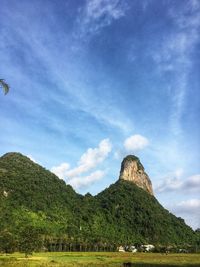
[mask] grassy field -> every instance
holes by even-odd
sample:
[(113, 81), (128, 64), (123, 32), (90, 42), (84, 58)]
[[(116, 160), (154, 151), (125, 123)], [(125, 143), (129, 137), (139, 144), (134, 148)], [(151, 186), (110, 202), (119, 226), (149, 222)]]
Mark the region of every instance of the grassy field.
[(0, 255), (0, 266), (3, 267), (60, 267), (68, 266), (71, 267), (92, 267), (96, 266), (103, 267), (121, 267), (125, 263), (132, 262), (134, 267), (141, 266), (147, 267), (160, 266), (191, 266), (200, 267), (200, 254), (168, 254), (168, 255), (156, 253), (123, 253), (115, 252), (117, 253), (105, 252), (86, 252), (82, 253), (72, 252), (71, 253), (67, 252), (56, 252), (52, 253), (35, 253), (31, 256), (25, 259), (24, 254), (16, 253), (9, 255), (4, 254)]

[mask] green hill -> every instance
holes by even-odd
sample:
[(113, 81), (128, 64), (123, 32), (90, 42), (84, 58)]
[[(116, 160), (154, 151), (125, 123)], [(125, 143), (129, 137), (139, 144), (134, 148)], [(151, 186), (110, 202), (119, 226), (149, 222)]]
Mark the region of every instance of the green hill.
[(25, 207), (34, 211), (38, 211), (39, 210), (48, 212), (48, 211), (53, 209), (60, 208), (67, 210), (73, 208), (73, 202), (80, 198), (79, 196), (73, 189), (70, 185), (66, 185), (64, 181), (60, 179), (55, 175), (32, 161), (27, 157), (19, 153), (8, 153), (0, 158), (0, 188), (1, 192), (7, 195), (6, 201), (12, 205), (18, 206), (22, 205)]
[(27, 235), (39, 238), (44, 247), (50, 250), (73, 250), (90, 249), (95, 250), (100, 248), (114, 250), (119, 244), (137, 244), (148, 243), (168, 245), (181, 244), (190, 244), (194, 243), (195, 235), (193, 230), (185, 224), (183, 219), (176, 217), (161, 206), (154, 196), (150, 194), (130, 181), (120, 180), (96, 196), (88, 195), (82, 196), (76, 193), (71, 186), (65, 184), (65, 182), (50, 172), (19, 153), (8, 153), (0, 158), (0, 248), (5, 251), (5, 244), (8, 244), (7, 248), (11, 250), (23, 249), (23, 242), (27, 241)]
[(8, 153), (0, 158), (0, 214), (1, 218), (0, 225), (0, 229), (6, 229), (10, 232), (19, 235), (21, 230), (24, 226), (26, 224), (39, 227), (44, 234), (60, 235), (65, 232), (68, 232), (68, 229), (73, 228), (76, 224), (76, 208), (79, 202), (82, 197), (76, 193), (70, 185), (66, 185), (64, 181), (60, 179), (52, 173), (19, 153)]
[(127, 243), (136, 242), (140, 243), (167, 244), (187, 244), (192, 243), (194, 235), (192, 229), (184, 223), (184, 220), (175, 216), (161, 206), (154, 196), (151, 195), (146, 192), (132, 183), (127, 181), (120, 180), (102, 192), (97, 197), (98, 201), (111, 227), (114, 226), (117, 239), (120, 240), (127, 240)]

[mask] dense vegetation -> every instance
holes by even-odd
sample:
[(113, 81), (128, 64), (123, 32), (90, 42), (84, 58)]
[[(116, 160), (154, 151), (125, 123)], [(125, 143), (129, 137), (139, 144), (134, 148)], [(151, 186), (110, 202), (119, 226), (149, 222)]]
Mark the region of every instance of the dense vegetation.
[(0, 88), (1, 86), (3, 90), (5, 95), (7, 94), (10, 88), (8, 84), (6, 83), (4, 79), (0, 79)]
[(99, 250), (115, 250), (118, 245), (133, 244), (152, 243), (156, 245), (190, 245), (197, 244), (196, 235), (190, 227), (185, 224), (183, 219), (175, 217), (162, 207), (154, 197), (132, 183), (121, 180), (112, 185), (96, 196), (88, 194), (84, 196), (77, 194), (72, 187), (68, 185), (53, 174), (19, 153), (9, 153), (0, 158), (0, 250), (7, 252), (18, 250), (27, 254), (35, 250), (45, 249), (50, 251)]

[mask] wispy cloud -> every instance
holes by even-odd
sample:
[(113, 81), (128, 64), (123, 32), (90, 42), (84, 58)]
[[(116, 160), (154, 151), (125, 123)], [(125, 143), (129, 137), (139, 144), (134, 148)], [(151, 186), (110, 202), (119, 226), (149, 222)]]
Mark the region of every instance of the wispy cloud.
[(192, 213), (197, 212), (197, 213), (200, 217), (200, 199), (188, 199), (190, 200), (182, 201), (176, 205), (176, 211), (179, 211), (184, 213), (184, 212), (188, 213)]
[(124, 6), (122, 1), (118, 0), (88, 0), (86, 6), (86, 14), (89, 18), (96, 19), (102, 18), (102, 17), (106, 15), (112, 19), (117, 19), (124, 15), (124, 11), (125, 6)]
[(195, 193), (200, 193), (200, 174), (197, 174), (189, 177), (185, 179), (183, 179), (182, 174), (182, 170), (177, 170), (173, 175), (173, 177), (166, 178), (162, 183), (155, 188), (155, 190), (157, 193), (176, 192), (183, 192), (181, 193), (187, 192), (188, 194)]
[(104, 176), (105, 172), (101, 170), (97, 170), (93, 172), (86, 176), (83, 176), (83, 174), (88, 172), (95, 168), (105, 160), (111, 151), (112, 147), (111, 143), (109, 139), (105, 139), (100, 142), (98, 147), (94, 148), (89, 148), (81, 157), (76, 167), (70, 169), (70, 165), (67, 163), (63, 163), (58, 166), (51, 167), (53, 168), (50, 170), (61, 178), (64, 179), (70, 184), (77, 188), (88, 185), (100, 179)]
[(188, 200), (182, 201), (176, 204), (169, 206), (170, 210), (178, 216), (184, 217), (187, 223), (193, 227), (193, 229), (196, 229), (200, 227), (200, 199), (190, 199)]
[(169, 192), (179, 190), (182, 186), (183, 183), (181, 178), (182, 178), (183, 173), (184, 173), (183, 169), (180, 168), (169, 174), (163, 179), (162, 178), (162, 182), (157, 185), (155, 185), (155, 192), (160, 193), (165, 192)]
[(189, 1), (184, 5), (179, 10), (170, 8), (169, 17), (174, 25), (174, 30), (165, 37), (161, 41), (157, 47), (156, 51), (152, 53), (153, 58), (157, 65), (158, 69), (160, 73), (164, 73), (168, 72), (173, 74), (173, 82), (170, 83), (170, 94), (172, 99), (172, 103), (170, 121), (170, 126), (172, 131), (175, 135), (179, 135), (181, 132), (181, 121), (185, 106), (186, 96), (189, 84), (190, 74), (193, 62), (192, 53), (194, 50), (200, 39), (199, 35), (200, 23), (200, 6), (199, 2), (191, 0), (193, 1)]
[(80, 10), (79, 19), (78, 17), (79, 30), (79, 34), (81, 37), (91, 35), (98, 33), (101, 29), (109, 25), (114, 21), (119, 19), (124, 16), (125, 16), (126, 11), (128, 8), (126, 1), (118, 0), (87, 0), (85, 6)]
[(68, 163), (62, 163), (58, 166), (55, 166), (51, 168), (51, 172), (52, 172), (58, 176), (59, 178), (64, 179), (66, 178), (68, 171), (70, 167), (70, 164)]
[(86, 172), (94, 168), (99, 164), (103, 162), (110, 152), (112, 148), (112, 146), (109, 140), (110, 139), (105, 139), (100, 142), (98, 147), (96, 148), (89, 148), (81, 157), (78, 163), (78, 166), (74, 168), (69, 170), (67, 173), (67, 177), (71, 178), (72, 177), (76, 177), (76, 176)]
[(92, 184), (101, 179), (102, 179), (105, 174), (105, 172), (101, 170), (96, 170), (98, 171), (93, 172), (90, 174), (86, 176), (82, 176), (74, 177), (70, 178), (67, 182), (76, 189), (83, 188), (84, 188)]
[[(4, 64), (4, 69), (8, 70), (5, 76), (15, 73), (15, 80), (16, 96), (12, 100), (16, 105), (27, 110), (27, 115), (34, 117), (40, 116), (43, 124), (62, 132), (67, 131), (62, 117), (50, 112), (52, 112), (53, 103), (59, 106), (63, 114), (70, 112), (83, 112), (94, 119), (99, 125), (103, 125), (107, 127), (112, 127), (126, 133), (133, 127), (132, 121), (127, 118), (122, 110), (118, 109), (111, 97), (97, 96), (96, 89), (92, 83), (88, 82), (94, 78), (84, 74), (87, 69), (87, 65), (80, 60), (84, 53), (77, 55), (71, 48), (76, 42), (84, 52), (84, 44), (79, 40), (74, 41), (72, 32), (66, 32), (57, 38), (55, 34), (59, 34), (52, 31), (51, 27), (51, 23), (43, 23), (40, 28), (37, 21), (33, 19), (30, 33), (29, 31), (29, 17), (19, 12), (17, 7), (14, 14), (8, 9), (3, 12), (6, 19), (2, 29), (0, 38), (5, 45), (1, 48), (1, 57)], [(88, 21), (95, 21), (104, 20), (104, 16), (114, 20), (122, 16), (124, 3), (114, 1), (87, 1), (82, 11), (88, 19)], [(51, 18), (56, 16), (51, 9), (50, 16)], [(9, 50), (9, 47), (15, 43), (14, 49)], [(34, 114), (30, 108), (31, 104), (34, 108)], [(45, 95), (48, 86), (48, 99)], [(38, 65), (40, 66), (40, 74), (37, 70)], [(30, 90), (23, 90), (20, 88), (27, 88)], [(108, 88), (107, 91), (112, 91), (112, 88)], [(5, 42), (4, 35), (7, 36)], [(51, 109), (47, 108), (51, 105)], [(106, 86), (104, 82), (103, 86)]]

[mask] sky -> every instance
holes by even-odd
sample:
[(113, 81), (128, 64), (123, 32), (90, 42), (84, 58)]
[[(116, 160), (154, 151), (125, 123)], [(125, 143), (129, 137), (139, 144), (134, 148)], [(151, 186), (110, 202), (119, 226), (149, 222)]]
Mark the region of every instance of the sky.
[(133, 0), (33, 0), (1, 0), (0, 19), (0, 75), (10, 86), (10, 92), (6, 95), (0, 90), (0, 155), (10, 152), (20, 152), (59, 176), (74, 187), (76, 191), (82, 194), (89, 192), (94, 195), (118, 180), (121, 161), (127, 154), (133, 154), (139, 157), (153, 184), (155, 196), (163, 206), (176, 215), (181, 217), (194, 229), (200, 226), (200, 95), (200, 1), (196, 0)]

